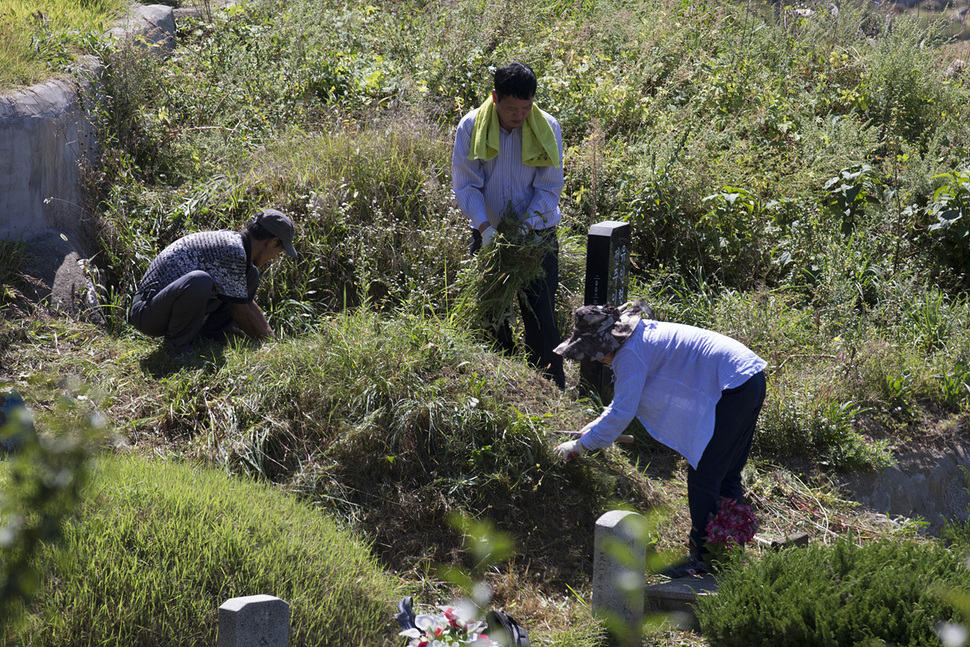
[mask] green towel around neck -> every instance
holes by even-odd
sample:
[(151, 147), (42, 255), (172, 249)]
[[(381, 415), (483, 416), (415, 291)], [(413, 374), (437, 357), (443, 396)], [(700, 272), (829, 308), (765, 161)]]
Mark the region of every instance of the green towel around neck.
[[(555, 134), (541, 110), (533, 105), (525, 122), (522, 127), (522, 162), (529, 166), (550, 166), (559, 167), (560, 163), (557, 139)], [(499, 151), (499, 131), (500, 125), (497, 110), (490, 95), (479, 109), (476, 118), (471, 137), (468, 160), (481, 159), (487, 161), (495, 157)]]

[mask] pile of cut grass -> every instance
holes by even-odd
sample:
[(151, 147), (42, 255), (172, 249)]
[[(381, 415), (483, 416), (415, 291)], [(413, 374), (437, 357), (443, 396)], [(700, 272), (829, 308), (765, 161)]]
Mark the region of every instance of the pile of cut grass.
[(397, 583), (382, 572), (363, 542), (338, 529), (330, 518), (271, 487), (233, 478), (218, 471), (172, 460), (106, 455), (101, 459), (84, 504), (65, 529), (63, 541), (42, 557), (45, 588), (29, 608), (20, 627), (4, 627), (3, 644), (58, 645), (104, 644), (205, 646), (216, 644), (218, 607), (229, 598), (258, 594), (275, 595), (291, 604), (291, 645), (329, 644), (362, 645), (390, 644), (397, 631), (390, 612), (400, 593)]

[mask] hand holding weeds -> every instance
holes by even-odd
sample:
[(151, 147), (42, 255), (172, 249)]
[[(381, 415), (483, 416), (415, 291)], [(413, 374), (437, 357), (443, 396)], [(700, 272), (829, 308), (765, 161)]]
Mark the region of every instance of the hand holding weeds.
[(587, 451), (580, 441), (580, 438), (562, 443), (555, 448), (557, 454), (562, 460), (569, 461), (580, 456)]

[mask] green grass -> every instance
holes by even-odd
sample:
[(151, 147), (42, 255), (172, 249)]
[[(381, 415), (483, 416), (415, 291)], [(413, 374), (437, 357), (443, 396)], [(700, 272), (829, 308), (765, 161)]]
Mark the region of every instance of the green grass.
[(112, 27), (114, 20), (121, 15), (121, 10), (128, 4), (127, 0), (88, 0), (81, 2), (66, 0), (7, 0), (0, 9), (0, 90), (33, 84), (61, 73), (72, 65), (80, 54), (91, 54), (98, 39)]
[(59, 645), (211, 645), (216, 643), (218, 607), (230, 598), (256, 594), (276, 595), (290, 604), (292, 645), (340, 644), (373, 645), (392, 644), (388, 611), (400, 596), (399, 584), (383, 572), (364, 543), (341, 530), (326, 516), (268, 486), (234, 478), (217, 470), (169, 459), (103, 455), (75, 517), (65, 524), (63, 540), (42, 557), (44, 586), (19, 630), (7, 629), (4, 644)]
[[(970, 141), (967, 86), (943, 74), (956, 49), (942, 29), (870, 6), (814, 6), (811, 17), (783, 6), (612, 2), (416, 3), (392, 1), (363, 6), (301, 1), (247, 3), (180, 23), (180, 45), (167, 60), (105, 47), (104, 93), (95, 114), (105, 134), (103, 173), (90, 188), (110, 318), (108, 330), (14, 313), (34, 312), (18, 293), (18, 250), (0, 250), (6, 317), (0, 321), (0, 382), (17, 386), (36, 405), (40, 424), (53, 425), (57, 386), (66, 374), (100, 387), (107, 418), (137, 451), (156, 451), (216, 465), (242, 478), (274, 482), (369, 538), (377, 557), (425, 601), (445, 601), (454, 591), (436, 575), (435, 564), (468, 565), (460, 534), (445, 522), (451, 512), (492, 520), (516, 541), (516, 557), (488, 572), (497, 603), (538, 627), (537, 644), (596, 644), (598, 633), (583, 605), (590, 586), (591, 528), (598, 514), (621, 503), (643, 511), (668, 506), (657, 547), (680, 551), (686, 531), (682, 460), (647, 438), (564, 467), (551, 459), (557, 429), (577, 428), (600, 410), (576, 391), (556, 392), (520, 360), (492, 355), (481, 343), (480, 322), (463, 307), (473, 302), (464, 217), (451, 200), (449, 166), (454, 124), (488, 89), (489, 66), (524, 58), (540, 74), (537, 104), (561, 118), (566, 149), (560, 309), (564, 330), (581, 299), (586, 230), (593, 221), (618, 220), (633, 224), (631, 296), (644, 297), (664, 319), (707, 327), (738, 338), (769, 361), (769, 394), (746, 479), (768, 532), (811, 531), (815, 542), (830, 544), (842, 533), (912, 535), (912, 521), (876, 523), (841, 497), (840, 471), (885, 466), (893, 449), (961, 439), (970, 402), (970, 349), (965, 210)], [(265, 205), (285, 209), (296, 220), (301, 258), (268, 269), (258, 297), (282, 339), (262, 346), (202, 347), (201, 362), (179, 371), (124, 321), (124, 300), (157, 251), (185, 232), (220, 227), (237, 229)], [(693, 639), (659, 633), (646, 640), (658, 645)]]
[[(445, 521), (452, 511), (491, 521), (514, 540), (514, 556), (488, 570), (485, 577), (494, 589), (493, 605), (508, 608), (531, 627), (543, 625), (535, 644), (557, 645), (596, 644), (598, 632), (581, 601), (590, 594), (592, 531), (597, 516), (621, 504), (646, 512), (656, 507), (669, 509), (656, 541), (662, 551), (679, 552), (686, 530), (682, 465), (671, 452), (645, 440), (635, 447), (596, 453), (578, 464), (556, 464), (550, 451), (559, 440), (555, 429), (576, 428), (597, 409), (560, 393), (523, 365), (490, 354), (467, 333), (401, 312), (380, 314), (361, 309), (320, 320), (315, 332), (290, 335), (263, 347), (200, 347), (200, 363), (180, 370), (169, 363), (153, 341), (134, 334), (106, 338), (96, 327), (58, 320), (8, 321), (1, 331), (0, 367), (30, 366), (29, 379), (9, 377), (35, 409), (41, 429), (54, 427), (61, 374), (94, 386), (86, 403), (99, 409), (132, 450), (154, 456), (149, 464), (131, 463), (131, 471), (177, 470), (193, 475), (202, 468), (171, 465), (181, 459), (212, 464), (237, 477), (211, 476), (214, 494), (201, 489), (194, 509), (205, 515), (206, 499), (214, 499), (213, 515), (230, 488), (248, 490), (251, 479), (269, 482), (311, 504), (321, 524), (331, 517), (366, 539), (379, 563), (423, 603), (448, 600), (455, 593), (436, 569), (442, 564), (472, 569), (461, 534)], [(868, 532), (872, 524), (832, 492), (817, 492), (815, 476), (789, 477), (783, 467), (758, 462), (747, 477), (766, 528), (787, 532), (816, 527), (836, 511), (849, 527)], [(115, 596), (143, 600), (145, 587), (136, 580), (133, 587), (117, 589)], [(103, 510), (113, 506), (90, 497), (80, 519)], [(825, 501), (825, 507), (788, 509), (786, 501)], [(108, 544), (103, 550), (127, 560), (128, 544)], [(127, 622), (113, 626), (112, 635), (133, 631)], [(203, 564), (197, 577), (219, 577)], [(283, 571), (304, 577), (288, 560)], [(166, 562), (163, 569), (183, 573), (179, 565)], [(37, 630), (54, 620), (35, 619)], [(197, 551), (218, 551), (222, 548), (202, 546)]]

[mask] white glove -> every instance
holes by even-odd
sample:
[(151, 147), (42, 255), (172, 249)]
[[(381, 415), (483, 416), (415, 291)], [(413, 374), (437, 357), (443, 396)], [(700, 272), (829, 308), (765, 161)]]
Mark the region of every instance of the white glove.
[(496, 233), (496, 231), (493, 226), (489, 225), (482, 233), (482, 246), (485, 247), (489, 245), (492, 241)]
[(568, 461), (580, 456), (586, 452), (586, 448), (582, 444), (578, 438), (573, 440), (562, 443), (555, 448), (556, 452), (561, 459)]

